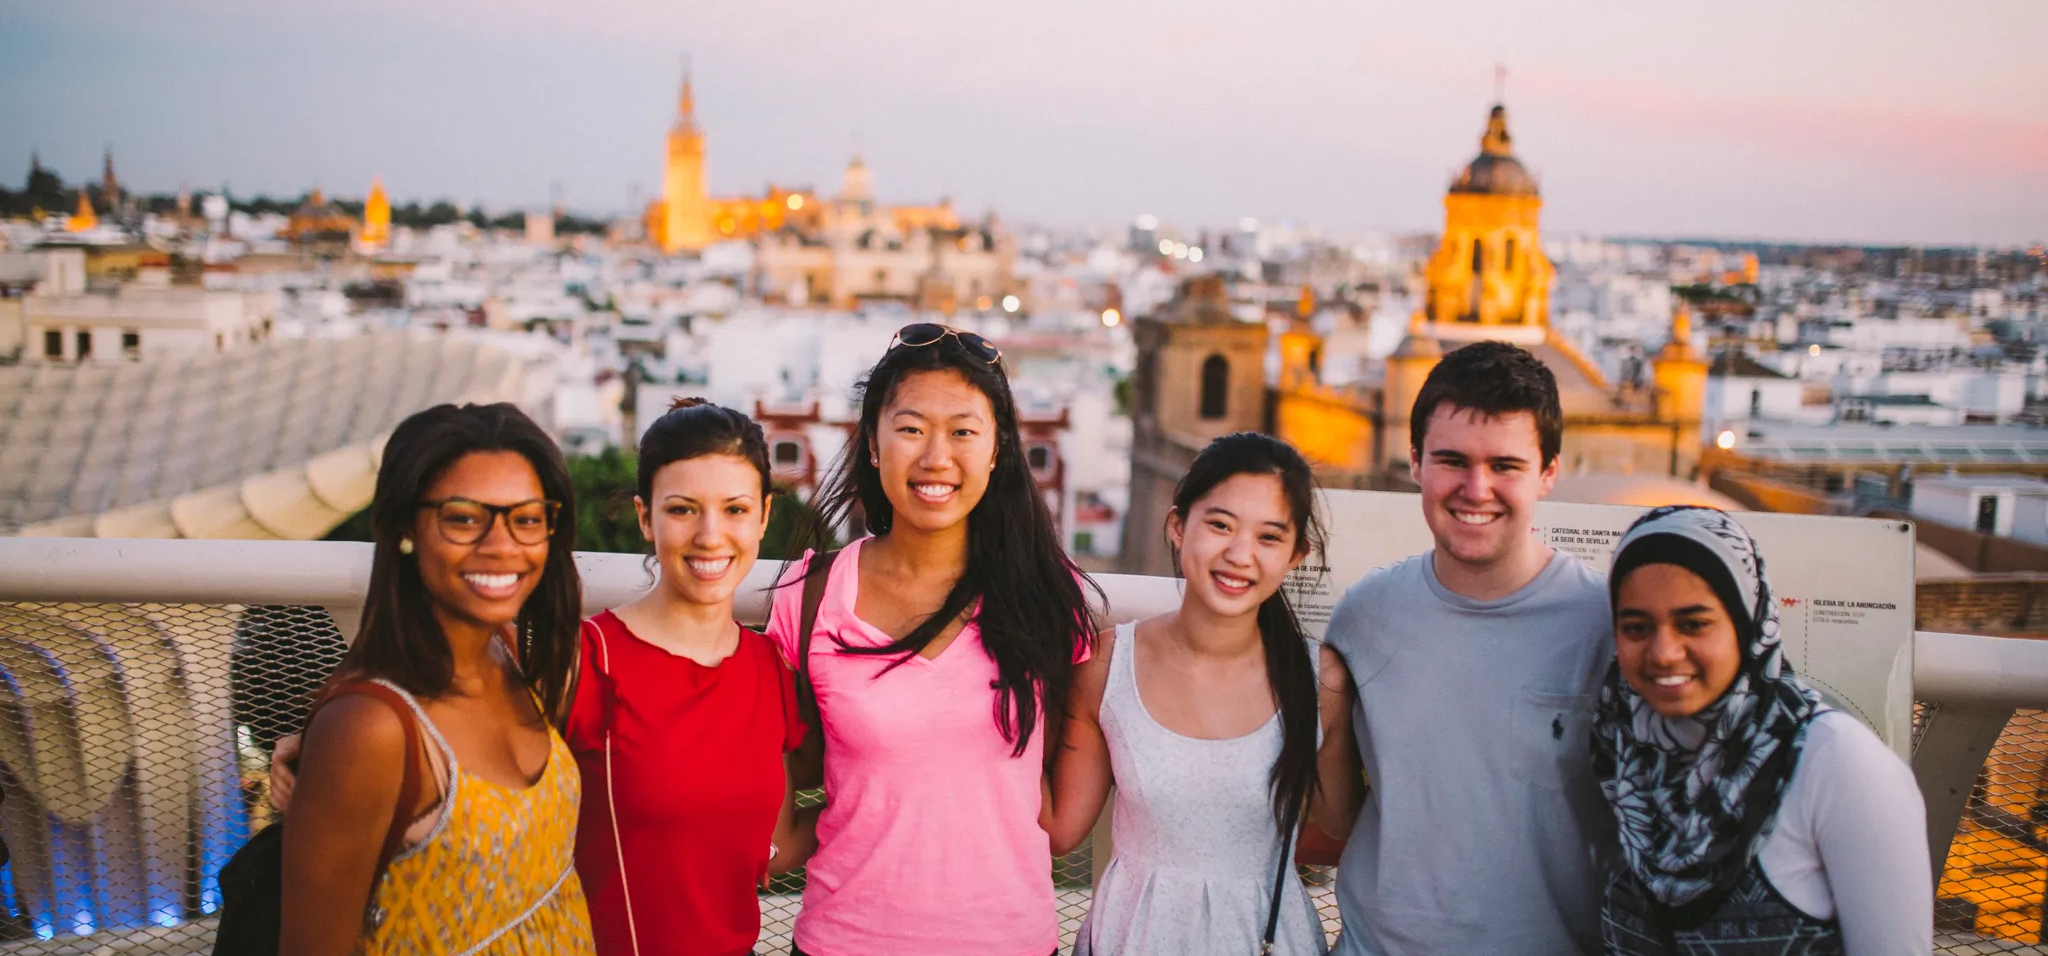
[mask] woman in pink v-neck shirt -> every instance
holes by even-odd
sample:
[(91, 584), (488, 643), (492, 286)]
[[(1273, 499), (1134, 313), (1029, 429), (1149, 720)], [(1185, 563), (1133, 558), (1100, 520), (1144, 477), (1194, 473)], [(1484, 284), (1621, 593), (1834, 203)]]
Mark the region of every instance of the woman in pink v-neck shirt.
[(802, 751), (814, 770), (820, 746), (827, 804), (819, 819), (793, 951), (804, 956), (1044, 956), (1058, 946), (1049, 839), (1038, 823), (1047, 725), (1063, 715), (1074, 663), (1088, 654), (1091, 615), (1078, 569), (1068, 560), (1022, 453), (1015, 406), (995, 347), (974, 334), (929, 324), (907, 326), (862, 383), (860, 424), (834, 474), (816, 498), (821, 527), (838, 526), (858, 504), (873, 535), (839, 552), (818, 606), (807, 662), (800, 652), (804, 562), (789, 569), (773, 604), (768, 633), (816, 689), (817, 729)]

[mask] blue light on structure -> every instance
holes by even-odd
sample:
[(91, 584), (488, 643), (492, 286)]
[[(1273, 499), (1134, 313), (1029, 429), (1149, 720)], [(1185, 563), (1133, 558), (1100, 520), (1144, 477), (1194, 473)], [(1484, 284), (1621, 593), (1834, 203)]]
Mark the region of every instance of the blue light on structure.
[[(17, 893), (11, 863), (0, 866), (0, 893), (5, 900), (13, 901), (21, 899)], [(55, 935), (54, 928), (49, 920), (32, 914), (22, 914), (28, 916), (31, 928), (37, 937), (44, 940), (53, 939)]]

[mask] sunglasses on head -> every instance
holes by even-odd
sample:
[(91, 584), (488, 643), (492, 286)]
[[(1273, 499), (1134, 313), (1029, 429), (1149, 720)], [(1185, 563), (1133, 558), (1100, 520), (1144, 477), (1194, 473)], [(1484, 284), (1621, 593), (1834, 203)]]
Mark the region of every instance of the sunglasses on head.
[(929, 346), (949, 337), (953, 338), (969, 353), (989, 364), (995, 364), (1002, 355), (995, 345), (976, 333), (956, 329), (936, 323), (915, 323), (901, 328), (892, 339), (889, 350), (902, 346), (915, 348)]

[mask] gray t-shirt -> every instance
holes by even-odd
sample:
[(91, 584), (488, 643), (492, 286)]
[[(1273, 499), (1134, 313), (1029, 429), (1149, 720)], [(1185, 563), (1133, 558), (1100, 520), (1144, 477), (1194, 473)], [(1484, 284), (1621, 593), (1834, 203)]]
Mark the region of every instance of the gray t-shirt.
[(1344, 925), (1337, 956), (1436, 954), (1537, 956), (1599, 953), (1601, 889), (1616, 847), (1613, 818), (1591, 769), (1590, 731), (1600, 683), (1613, 657), (1612, 626), (1605, 580), (1579, 560), (1560, 551), (1529, 585), (1502, 600), (1478, 601), (1452, 593), (1437, 580), (1431, 551), (1374, 571), (1347, 592), (1335, 609), (1324, 639), (1343, 656), (1359, 689), (1353, 719), (1370, 793), (1342, 857), (1336, 886)]

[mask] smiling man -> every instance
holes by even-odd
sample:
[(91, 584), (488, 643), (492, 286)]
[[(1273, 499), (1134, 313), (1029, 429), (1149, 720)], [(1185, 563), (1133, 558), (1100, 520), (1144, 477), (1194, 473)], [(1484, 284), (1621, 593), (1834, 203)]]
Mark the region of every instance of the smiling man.
[(1555, 482), (1563, 424), (1555, 378), (1539, 359), (1512, 345), (1485, 341), (1452, 352), (1432, 371), (1416, 398), (1411, 427), (1411, 463), (1434, 548), (1372, 573), (1348, 591), (1334, 612), (1325, 641), (1343, 657), (1357, 686), (1353, 735), (1370, 788), (1342, 858), (1336, 887), (1345, 925), (1339, 956), (1431, 954), (1590, 954), (1600, 951), (1601, 882), (1614, 845), (1612, 818), (1591, 770), (1589, 736), (1597, 689), (1614, 652), (1604, 579), (1581, 562), (1544, 544), (1532, 530), (1533, 511)]

